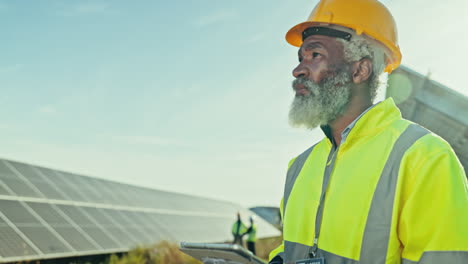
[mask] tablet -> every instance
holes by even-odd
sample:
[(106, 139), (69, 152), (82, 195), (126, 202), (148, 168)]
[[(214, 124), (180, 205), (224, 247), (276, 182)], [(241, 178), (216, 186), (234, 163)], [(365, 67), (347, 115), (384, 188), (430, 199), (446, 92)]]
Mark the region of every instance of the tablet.
[(213, 243), (198, 243), (180, 242), (180, 250), (185, 253), (201, 261), (206, 264), (236, 264), (240, 263), (245, 264), (266, 264), (267, 262), (255, 256), (249, 251), (242, 247), (238, 245), (229, 244)]

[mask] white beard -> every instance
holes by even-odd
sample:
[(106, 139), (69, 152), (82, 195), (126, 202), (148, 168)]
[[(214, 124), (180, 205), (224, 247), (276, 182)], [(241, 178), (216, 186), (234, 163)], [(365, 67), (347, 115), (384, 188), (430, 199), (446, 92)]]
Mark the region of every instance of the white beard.
[(301, 84), (305, 86), (311, 94), (307, 95), (296, 95), (290, 107), (289, 118), (289, 122), (292, 127), (304, 127), (310, 129), (316, 128), (318, 126), (328, 124), (344, 113), (350, 100), (351, 94), (351, 85), (352, 85), (350, 73), (345, 70), (341, 70), (333, 78), (326, 79), (319, 84), (307, 79), (302, 78), (298, 78), (293, 81), (293, 87), (297, 84)]

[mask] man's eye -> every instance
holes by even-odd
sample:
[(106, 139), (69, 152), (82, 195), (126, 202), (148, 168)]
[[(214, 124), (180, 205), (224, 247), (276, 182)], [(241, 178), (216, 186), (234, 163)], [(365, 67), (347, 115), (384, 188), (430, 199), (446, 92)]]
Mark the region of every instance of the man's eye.
[(318, 58), (316, 57), (321, 56), (321, 54), (316, 52), (313, 52), (312, 55), (313, 58)]

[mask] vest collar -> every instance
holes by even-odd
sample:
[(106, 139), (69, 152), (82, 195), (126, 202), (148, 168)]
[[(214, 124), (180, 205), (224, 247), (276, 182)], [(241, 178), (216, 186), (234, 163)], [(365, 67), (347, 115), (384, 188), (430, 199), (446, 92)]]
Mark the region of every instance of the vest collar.
[[(342, 135), (342, 140), (341, 144), (344, 144), (354, 138), (358, 138), (366, 135), (375, 133), (383, 129), (388, 126), (388, 124), (398, 119), (401, 119), (401, 113), (395, 104), (392, 98), (390, 97), (385, 100), (374, 105), (368, 108), (349, 125), (343, 130)], [(330, 126), (326, 125), (322, 125), (321, 128), (325, 135), (333, 147), (335, 144)]]

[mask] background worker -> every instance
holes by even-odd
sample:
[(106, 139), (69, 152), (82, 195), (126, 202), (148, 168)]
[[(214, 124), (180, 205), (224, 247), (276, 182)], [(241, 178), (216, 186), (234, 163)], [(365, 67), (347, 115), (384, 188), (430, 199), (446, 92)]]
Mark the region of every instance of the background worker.
[(291, 28), (286, 35), (287, 42), (299, 48), (298, 57), (299, 63), (293, 71), (295, 96), (289, 113), (290, 123), (294, 126), (312, 129), (320, 126), (325, 135), (323, 139), (292, 160), (289, 165), (281, 208), (283, 219), (283, 244), (270, 253), (270, 262), (294, 263), (299, 260), (309, 259), (306, 263), (347, 264), (431, 264), (436, 263), (453, 264), (468, 263), (468, 185), (464, 170), (449, 144), (438, 136), (415, 124), (402, 118), (399, 110), (391, 98), (375, 104), (374, 100), (378, 86), (385, 86), (387, 74), (399, 66), (401, 59), (394, 19), (386, 7), (376, 0), (321, 0), (306, 21)]
[(248, 234), (247, 241), (247, 249), (253, 253), (255, 255), (256, 255), (256, 251), (255, 246), (257, 238), (256, 239), (257, 226), (255, 222), (255, 218), (252, 214), (252, 216), (250, 216), (250, 225), (246, 232), (247, 236)]
[(246, 233), (247, 229), (244, 223), (242, 222), (241, 217), (239, 211), (237, 214), (237, 219), (234, 223), (232, 227), (232, 230), (233, 240), (232, 244), (237, 244), (241, 246), (243, 246), (243, 242), (242, 238), (245, 233)]

